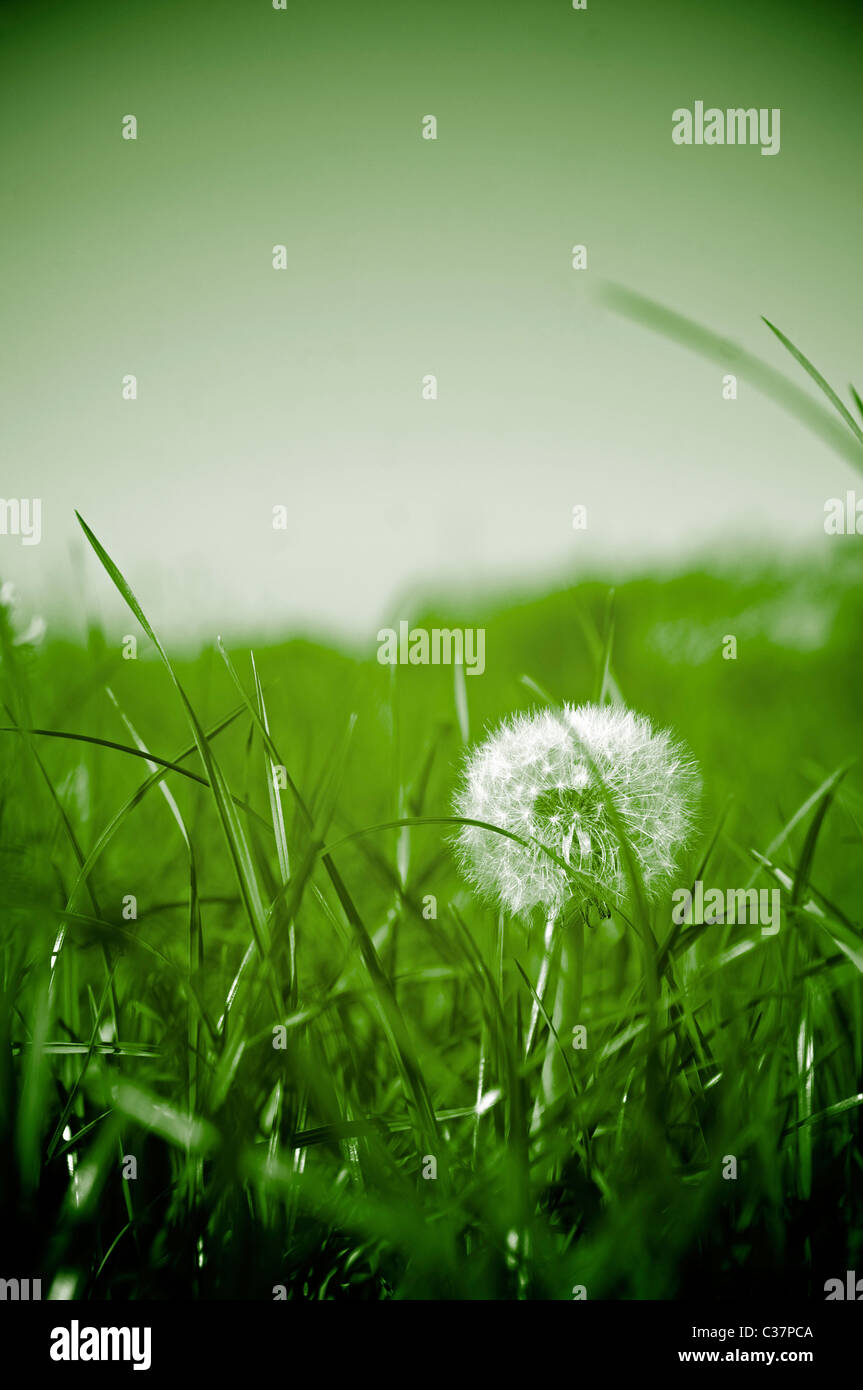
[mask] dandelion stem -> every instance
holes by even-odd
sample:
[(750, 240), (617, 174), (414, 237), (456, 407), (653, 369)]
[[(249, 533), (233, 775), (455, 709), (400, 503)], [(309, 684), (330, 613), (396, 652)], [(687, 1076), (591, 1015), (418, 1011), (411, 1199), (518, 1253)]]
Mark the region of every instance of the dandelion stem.
[(544, 953), (537, 982), (536, 995), (532, 1005), (525, 1050), (525, 1058), (530, 1055), (539, 1019), (540, 1003), (544, 1003), (544, 998), (550, 970), (553, 948), (557, 913), (552, 913), (547, 918), (544, 936)]

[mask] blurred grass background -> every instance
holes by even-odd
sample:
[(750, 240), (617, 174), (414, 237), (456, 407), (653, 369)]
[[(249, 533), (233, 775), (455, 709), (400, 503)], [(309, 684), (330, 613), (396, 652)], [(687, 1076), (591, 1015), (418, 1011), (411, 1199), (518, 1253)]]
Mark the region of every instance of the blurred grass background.
[[(598, 1297), (823, 1297), (823, 1284), (861, 1259), (861, 798), (857, 754), (863, 603), (859, 554), (838, 538), (829, 565), (632, 580), (612, 595), (601, 583), (505, 599), (486, 618), (486, 674), (464, 681), (471, 741), (502, 715), (548, 697), (576, 702), (597, 698), (613, 618), (612, 676), (626, 702), (686, 739), (702, 766), (707, 791), (701, 831), (679, 879), (723, 888), (784, 883), (779, 936), (741, 925), (672, 930), (668, 897), (652, 915), (661, 973), (653, 1036), (639, 932), (619, 918), (587, 933), (581, 1014), (589, 1045), (579, 1052), (564, 1037), (555, 1064), (564, 1082), (548, 1104), (539, 1079), (544, 1047), (525, 1061), (523, 1036), (542, 949), (542, 923), (509, 922), (475, 901), (457, 875), (442, 824), (373, 831), (321, 855), (290, 787), (271, 799), (263, 722), (325, 844), (393, 819), (447, 816), (464, 741), (451, 668), (379, 666), (374, 654), (297, 641), (256, 650), (257, 690), (247, 649), (229, 653), (249, 704), (213, 646), (171, 661), (234, 797), (248, 852), (244, 898), (182, 702), (145, 638), (134, 662), (96, 625), (82, 644), (54, 636), (39, 648), (14, 644), (14, 615), (3, 609), (1, 682), (6, 715), (0, 741), (0, 1097), (3, 1270), (41, 1278), (56, 1298), (273, 1298), (427, 1298)], [(20, 732), (48, 730), (138, 747), (175, 765), (159, 786), (145, 758), (94, 743)], [(411, 617), (418, 626), (477, 626), (476, 611), (429, 606)], [(254, 949), (249, 892), (263, 903), (264, 964)], [(113, 834), (82, 878), (81, 862), (124, 806)], [(725, 636), (738, 636), (737, 660), (722, 659)], [(722, 1178), (725, 1156), (737, 1157), (737, 1180)], [(137, 897), (137, 921), (122, 915), (127, 894)], [(137, 1177), (123, 1178), (124, 1155), (136, 1158)], [(284, 1047), (273, 1047), (273, 1025), (285, 1024)]]

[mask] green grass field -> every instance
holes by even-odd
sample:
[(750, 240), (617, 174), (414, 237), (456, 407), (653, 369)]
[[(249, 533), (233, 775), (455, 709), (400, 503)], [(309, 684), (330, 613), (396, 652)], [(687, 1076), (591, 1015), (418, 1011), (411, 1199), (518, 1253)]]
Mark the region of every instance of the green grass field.
[[(45, 1296), (105, 1299), (494, 1299), (799, 1297), (823, 1300), (824, 1281), (863, 1266), (861, 1149), (863, 798), (857, 765), (863, 608), (860, 560), (852, 539), (835, 541), (830, 565), (629, 582), (612, 597), (601, 583), (503, 602), (497, 610), (411, 614), (419, 625), (485, 625), (486, 673), (457, 682), (450, 667), (381, 667), (371, 649), (350, 653), (304, 641), (221, 654), (216, 646), (165, 661), (143, 633), (136, 661), (121, 658), (122, 634), (91, 629), (85, 645), (53, 635), (38, 649), (15, 644), (12, 612), (0, 614), (0, 680), (5, 711), (0, 739), (0, 1148), (4, 1273), (42, 1278)], [(645, 919), (634, 906), (565, 941), (552, 962), (548, 1000), (577, 974), (585, 1048), (551, 1032), (544, 1012), (529, 1056), (524, 1045), (543, 951), (543, 921), (517, 922), (478, 902), (457, 871), (448, 816), (465, 746), (514, 709), (617, 698), (686, 741), (701, 766), (706, 798), (678, 885), (782, 887), (780, 933), (742, 924), (674, 927), (667, 893)], [(738, 636), (737, 660), (722, 658), (726, 635)], [(274, 789), (273, 765), (286, 768), (287, 786)]]

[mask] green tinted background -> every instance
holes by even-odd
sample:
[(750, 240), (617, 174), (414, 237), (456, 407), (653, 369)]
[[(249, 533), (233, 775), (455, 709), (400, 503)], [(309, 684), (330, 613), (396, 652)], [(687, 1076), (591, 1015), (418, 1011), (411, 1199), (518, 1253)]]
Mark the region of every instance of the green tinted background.
[[(577, 13), (564, 0), (415, 4), (290, 3), (286, 12), (247, 3), (5, 4), (2, 9), (3, 258), (7, 266), (2, 362), (2, 495), (43, 497), (43, 544), (0, 540), (0, 575), (18, 580), (25, 604), (57, 621), (99, 607), (126, 632), (128, 624), (81, 545), (72, 510), (81, 509), (168, 635), (331, 629), (365, 642), (417, 592), (450, 590), (463, 598), (510, 588), (699, 562), (823, 547), (823, 501), (855, 484), (850, 466), (744, 383), (735, 404), (721, 399), (722, 369), (610, 312), (598, 295), (604, 281), (620, 282), (697, 319), (800, 377), (758, 316), (780, 325), (843, 392), (859, 363), (860, 8), (849, 5), (601, 3)], [(671, 112), (698, 99), (721, 106), (781, 107), (781, 153), (769, 159), (756, 148), (680, 148), (671, 143)], [(588, 271), (571, 270), (571, 246), (588, 245)], [(589, 507), (588, 532), (571, 530), (573, 504)], [(124, 114), (138, 117), (138, 142), (120, 139)], [(138, 376), (138, 401), (120, 398), (125, 373)], [(438, 376), (439, 400), (421, 399), (424, 374)], [(273, 505), (288, 506), (288, 531), (272, 530)], [(288, 247), (288, 270), (271, 269), (274, 243)], [(437, 116), (438, 141), (421, 139), (423, 115)]]

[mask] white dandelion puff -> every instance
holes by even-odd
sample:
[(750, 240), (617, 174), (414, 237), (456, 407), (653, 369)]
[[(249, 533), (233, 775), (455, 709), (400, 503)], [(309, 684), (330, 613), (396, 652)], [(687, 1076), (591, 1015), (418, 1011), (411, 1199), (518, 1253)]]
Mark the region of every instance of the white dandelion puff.
[[(618, 833), (624, 831), (648, 900), (654, 899), (675, 872), (678, 856), (692, 832), (701, 781), (694, 759), (668, 731), (656, 731), (646, 717), (614, 705), (566, 706), (510, 716), (469, 754), (456, 798), (456, 814), (469, 820), (481, 820), (530, 842), (527, 846), (504, 835), (472, 825), (462, 825), (456, 839), (461, 867), (480, 894), (518, 915), (540, 905), (552, 921), (566, 904), (588, 908), (621, 900), (626, 890), (627, 876)], [(540, 847), (550, 850), (578, 873), (571, 876)]]

